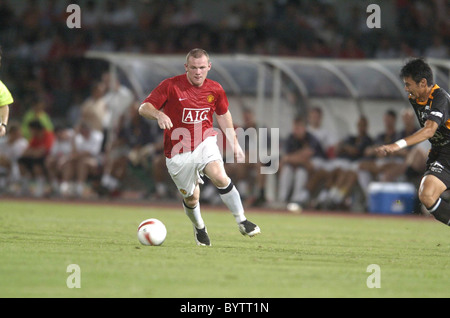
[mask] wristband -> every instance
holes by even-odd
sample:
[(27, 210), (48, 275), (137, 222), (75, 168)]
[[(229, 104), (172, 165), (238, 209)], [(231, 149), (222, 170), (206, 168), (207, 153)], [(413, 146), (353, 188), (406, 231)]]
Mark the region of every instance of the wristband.
[(404, 140), (406, 139), (401, 139), (396, 142), (394, 143), (399, 146), (400, 149), (406, 148), (408, 146), (406, 141)]
[(5, 127), (5, 130), (7, 128), (7, 124), (3, 123), (0, 124)]

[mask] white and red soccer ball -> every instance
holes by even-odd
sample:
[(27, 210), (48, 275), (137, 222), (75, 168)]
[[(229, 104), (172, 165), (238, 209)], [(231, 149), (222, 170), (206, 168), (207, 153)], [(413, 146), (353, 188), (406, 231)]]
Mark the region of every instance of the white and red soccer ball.
[(151, 218), (153, 219), (148, 219), (141, 222), (138, 227), (137, 236), (140, 243), (144, 245), (151, 246), (157, 246), (162, 245), (166, 237), (167, 231), (165, 225), (157, 219)]

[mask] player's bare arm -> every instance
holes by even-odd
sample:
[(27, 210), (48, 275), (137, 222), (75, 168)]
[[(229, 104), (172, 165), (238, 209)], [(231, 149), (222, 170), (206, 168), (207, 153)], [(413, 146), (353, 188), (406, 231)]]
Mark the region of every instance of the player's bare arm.
[(216, 115), (217, 122), (220, 128), (224, 133), (230, 145), (233, 145), (234, 156), (238, 163), (245, 162), (245, 154), (239, 144), (234, 128), (232, 117), (229, 111), (222, 115)]
[(8, 124), (9, 112), (9, 107), (7, 104), (6, 106), (0, 107), (0, 137), (4, 136), (6, 133), (6, 125)]
[(437, 123), (431, 120), (426, 120), (424, 127), (419, 130), (415, 133), (409, 136), (394, 143), (377, 147), (375, 150), (378, 155), (385, 156), (392, 153), (396, 152), (408, 146), (412, 146), (419, 143), (429, 139), (434, 135), (438, 127)]
[(140, 106), (139, 110), (139, 114), (145, 118), (152, 120), (157, 120), (158, 124), (161, 129), (171, 129), (173, 126), (171, 119), (163, 112), (158, 110), (150, 103), (145, 103)]

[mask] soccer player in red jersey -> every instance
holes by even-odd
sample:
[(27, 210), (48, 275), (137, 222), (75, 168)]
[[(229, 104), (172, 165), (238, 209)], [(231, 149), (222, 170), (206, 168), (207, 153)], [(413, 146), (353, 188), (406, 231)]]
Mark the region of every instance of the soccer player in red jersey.
[(240, 195), (225, 171), (222, 156), (217, 145), (217, 133), (213, 128), (213, 114), (215, 114), (217, 122), (233, 149), (235, 158), (239, 162), (244, 162), (245, 156), (237, 140), (231, 115), (228, 109), (228, 101), (225, 92), (220, 84), (206, 77), (211, 67), (208, 53), (204, 49), (193, 49), (187, 54), (185, 66), (186, 73), (164, 80), (152, 91), (139, 108), (139, 114), (145, 118), (157, 120), (159, 127), (164, 130), (164, 147), (167, 169), (183, 198), (183, 205), (185, 212), (193, 224), (195, 239), (198, 245), (209, 246), (211, 245), (204, 222), (201, 216), (199, 203), (200, 193), (199, 183), (203, 182), (200, 176), (206, 175), (218, 189), (221, 198), (235, 218), (241, 233), (251, 237), (260, 233), (260, 228), (246, 219)]
[(413, 108), (420, 123), (421, 129), (411, 135), (390, 144), (379, 147), (375, 150), (381, 155), (388, 155), (408, 146), (412, 146), (428, 139), (431, 144), (431, 149), (428, 156), (427, 169), (421, 181), (419, 189), (419, 199), (428, 211), (439, 221), (450, 226), (450, 203), (441, 198), (442, 193), (450, 188), (450, 95), (443, 89), (433, 82), (433, 73), (431, 68), (423, 59), (417, 58), (406, 63), (401, 70), (400, 74), (405, 86), (405, 90), (409, 95), (409, 101)]

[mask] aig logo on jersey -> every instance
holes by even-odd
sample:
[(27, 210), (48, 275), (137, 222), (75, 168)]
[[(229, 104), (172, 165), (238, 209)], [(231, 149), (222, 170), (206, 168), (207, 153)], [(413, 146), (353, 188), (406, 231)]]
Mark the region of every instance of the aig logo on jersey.
[(186, 124), (194, 124), (199, 123), (208, 119), (208, 113), (210, 112), (210, 108), (197, 109), (195, 108), (184, 108), (183, 111), (183, 115), (182, 122)]

